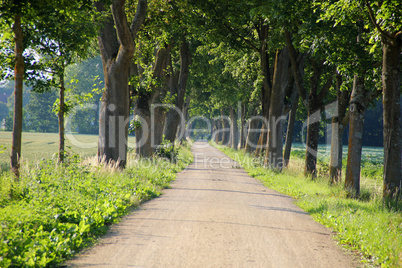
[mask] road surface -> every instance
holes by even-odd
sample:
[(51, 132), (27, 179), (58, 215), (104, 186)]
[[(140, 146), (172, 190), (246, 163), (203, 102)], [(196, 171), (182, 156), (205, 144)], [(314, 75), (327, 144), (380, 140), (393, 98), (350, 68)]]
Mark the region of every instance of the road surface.
[(117, 224), (111, 227), (110, 231), (100, 240), (98, 245), (86, 251), (73, 260), (67, 263), (67, 267), (276, 267), (356, 267), (360, 265), (350, 255), (346, 253), (332, 239), (330, 231), (312, 220), (308, 214), (293, 204), (293, 199), (263, 186), (260, 182), (246, 174), (237, 164), (222, 153), (205, 142), (196, 142), (193, 147), (194, 161), (186, 170), (180, 173), (170, 189), (165, 190), (163, 195), (144, 204)]

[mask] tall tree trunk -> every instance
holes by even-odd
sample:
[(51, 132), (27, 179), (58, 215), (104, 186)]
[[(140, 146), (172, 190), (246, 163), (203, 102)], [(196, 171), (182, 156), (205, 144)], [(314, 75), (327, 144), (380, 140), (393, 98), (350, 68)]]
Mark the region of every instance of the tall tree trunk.
[(354, 75), (353, 90), (351, 96), (349, 112), (350, 112), (349, 130), (348, 151), (346, 174), (345, 181), (345, 188), (351, 191), (353, 195), (360, 195), (360, 172), (361, 164), (362, 142), (364, 126), (364, 120), (366, 107), (368, 103), (368, 99), (367, 92), (364, 86), (364, 77)]
[[(165, 111), (161, 101), (165, 95), (167, 90), (165, 85), (160, 86), (156, 85), (151, 85), (151, 88), (147, 90), (141, 90), (138, 95), (136, 107), (134, 112), (137, 118), (138, 118), (143, 122), (142, 127), (137, 129), (136, 136), (138, 131), (138, 138), (136, 138), (137, 155), (147, 158), (151, 156), (153, 151), (161, 144), (163, 135), (163, 126), (165, 119)], [(165, 72), (170, 52), (170, 47), (160, 48), (157, 53), (153, 70), (153, 79), (162, 81), (166, 74)]]
[(292, 107), (289, 113), (289, 116), (287, 130), (285, 143), (284, 156), (284, 167), (288, 166), (290, 158), (291, 149), (293, 140), (294, 127), (298, 105), (299, 97), (297, 91), (294, 98), (292, 101)]
[(217, 140), (216, 142), (218, 143), (223, 141), (223, 119), (220, 117), (218, 117), (217, 122), (217, 131), (218, 131), (216, 136)]
[(255, 151), (255, 155), (258, 156), (265, 150), (267, 142), (267, 133), (268, 127), (266, 124), (269, 118), (269, 111), (271, 102), (270, 100), (271, 96), (272, 84), (272, 80), (270, 68), (269, 63), (269, 56), (267, 52), (268, 45), (267, 42), (269, 30), (269, 26), (260, 22), (261, 24), (258, 30), (259, 39), (260, 43), (259, 53), (260, 59), (260, 65), (262, 77), (262, 90), (261, 95), (262, 103), (262, 115), (265, 119), (261, 128), (258, 144)]
[(23, 42), (23, 32), (21, 22), (21, 14), (19, 13), (15, 15), (15, 19), (13, 28), (15, 44), (15, 60), (14, 79), (15, 83), (14, 88), (14, 112), (13, 127), (12, 140), (11, 163), (11, 169), (17, 178), (19, 178), (19, 172), (21, 152), (22, 127), (23, 113), (23, 102), (22, 100), (23, 96), (23, 92), (24, 66), (24, 62), (23, 53), (24, 49)]
[(223, 116), (223, 111), (222, 114), (222, 128), (223, 126), (222, 133), (222, 145), (227, 146), (229, 145), (230, 139), (230, 121), (229, 117), (225, 116)]
[(246, 126), (247, 126), (245, 122), (245, 108), (246, 110), (245, 104), (242, 104), (241, 107), (240, 126), (240, 132), (239, 143), (240, 141), (239, 148), (241, 149), (245, 148), (246, 136), (247, 135), (245, 135), (247, 131)]
[(177, 138), (178, 136), (178, 140), (180, 143), (183, 139), (186, 140), (187, 140), (186, 122), (188, 119), (188, 109), (190, 102), (190, 97), (187, 97), (182, 111), (184, 119), (184, 121), (179, 124), (178, 129), (178, 133)]
[[(313, 59), (310, 60), (311, 64), (313, 68), (313, 75), (310, 79), (310, 91), (308, 96), (307, 105), (308, 116), (307, 123), (306, 151), (305, 160), (305, 167), (304, 171), (306, 176), (312, 175), (312, 180), (316, 178), (317, 172), (316, 168), (317, 160), (318, 147), (320, 118), (321, 116), (320, 109), (322, 105), (321, 99), (324, 97), (320, 97), (318, 93), (319, 81), (320, 75), (322, 70), (320, 68)], [(321, 90), (320, 95), (325, 91)]]
[(283, 122), (284, 120), (283, 115), (284, 107), (285, 91), (288, 85), (288, 77), (289, 57), (287, 48), (286, 47), (276, 53), (273, 83), (271, 92), (269, 118), (269, 126), (267, 140), (267, 146), (264, 164), (269, 167), (281, 170), (283, 166)]
[(322, 87), (320, 91), (318, 91), (321, 76), (324, 66), (322, 61), (320, 65), (313, 59), (310, 60), (313, 71), (313, 75), (310, 79), (310, 92), (308, 93), (303, 84), (303, 80), (301, 68), (303, 64), (303, 55), (299, 53), (299, 58), (297, 55), (291, 39), (291, 35), (289, 31), (285, 30), (285, 35), (286, 41), (289, 51), (290, 58), (293, 74), (298, 91), (301, 98), (308, 111), (306, 151), (305, 164), (305, 175), (311, 175), (314, 180), (316, 173), (316, 162), (319, 134), (319, 123), (320, 113), (319, 109), (323, 106), (323, 101), (331, 86), (333, 78), (331, 76)]
[(185, 119), (181, 113), (184, 104), (184, 100), (186, 89), (189, 71), (189, 67), (191, 63), (191, 56), (190, 52), (189, 45), (184, 36), (180, 47), (180, 72), (177, 87), (174, 87), (176, 90), (171, 91), (172, 95), (176, 95), (175, 101), (175, 105), (176, 109), (172, 109), (167, 113), (165, 130), (164, 131), (165, 138), (171, 142), (174, 143), (176, 136), (178, 126)]
[(343, 145), (343, 134), (346, 127), (343, 123), (340, 122), (336, 119), (332, 119), (331, 126), (332, 124), (331, 146), (330, 163), (329, 170), (330, 180), (331, 184), (335, 184), (341, 182), (342, 172), (342, 167)]
[[(134, 43), (133, 38), (136, 34), (145, 18), (145, 14), (147, 7), (147, 0), (139, 0), (137, 7), (137, 12), (130, 29), (127, 20), (124, 8), (125, 4), (125, 0), (113, 0), (111, 5), (112, 15), (106, 19), (100, 31), (98, 39), (102, 59), (105, 83), (105, 89), (101, 101), (99, 129), (98, 156), (99, 159), (104, 159), (109, 162), (112, 161), (119, 162), (119, 166), (125, 167), (126, 163), (127, 147), (128, 127), (130, 104), (130, 96), (128, 84), (130, 63), (132, 59), (134, 50)], [(96, 1), (95, 5), (100, 12), (106, 11), (104, 3)]]
[[(256, 149), (255, 150), (255, 156), (259, 156), (264, 152), (266, 145), (268, 132), (266, 122), (268, 121), (263, 121), (262, 124), (260, 131), (259, 137)], [(265, 120), (265, 117), (264, 118)]]
[(331, 124), (331, 132), (332, 130), (331, 139), (331, 148), (330, 161), (329, 170), (330, 180), (331, 184), (335, 184), (341, 182), (342, 170), (342, 165), (343, 143), (343, 133), (345, 129), (345, 125), (338, 121), (339, 119), (333, 117)]
[(251, 153), (254, 152), (257, 146), (259, 138), (260, 126), (259, 128), (260, 120), (255, 120), (257, 119), (252, 117), (249, 119), (248, 126), (248, 132), (246, 142), (246, 152), (247, 152)]
[(336, 78), (337, 98), (337, 114), (332, 118), (331, 123), (331, 149), (329, 170), (330, 180), (332, 184), (341, 182), (342, 168), (343, 141), (343, 133), (348, 123), (348, 116), (346, 116), (346, 111), (349, 102), (350, 90), (341, 90), (342, 78), (339, 74)]
[(231, 120), (230, 129), (231, 143), (231, 147), (236, 150), (238, 149), (238, 144), (239, 140), (238, 133), (238, 124), (234, 109), (231, 105), (230, 107), (230, 122)]
[(401, 116), (400, 112), (401, 86), (401, 74), (400, 57), (402, 42), (402, 33), (400, 32), (395, 37), (394, 43), (383, 37), (383, 62), (382, 73), (383, 95), (383, 100), (384, 148), (384, 182), (383, 195), (387, 198), (394, 198), (397, 194), (398, 197), (402, 196), (402, 170), (401, 163), (402, 159), (401, 146)]
[(317, 162), (318, 142), (319, 136), (319, 119), (320, 115), (319, 106), (313, 103), (309, 103), (308, 111), (307, 130), (306, 144), (305, 167), (304, 171), (306, 176), (311, 175), (314, 180), (317, 174), (316, 166)]
[(59, 133), (59, 153), (58, 160), (61, 164), (64, 160), (65, 152), (65, 131), (64, 127), (65, 107), (65, 94), (64, 73), (64, 66), (62, 72), (62, 73), (59, 78), (60, 80), (60, 86), (59, 107), (58, 115)]
[(157, 105), (156, 103), (157, 106), (152, 108), (151, 117), (151, 131), (152, 135), (151, 136), (152, 145), (154, 152), (157, 148), (157, 147), (161, 145), (163, 141), (163, 133), (166, 116), (166, 112), (165, 107)]
[(151, 97), (149, 92), (139, 92), (135, 108), (134, 113), (137, 119), (141, 120), (141, 126), (135, 129), (136, 147), (136, 153), (138, 156), (147, 157), (145, 158), (151, 157), (153, 152), (151, 144), (151, 120), (150, 107)]

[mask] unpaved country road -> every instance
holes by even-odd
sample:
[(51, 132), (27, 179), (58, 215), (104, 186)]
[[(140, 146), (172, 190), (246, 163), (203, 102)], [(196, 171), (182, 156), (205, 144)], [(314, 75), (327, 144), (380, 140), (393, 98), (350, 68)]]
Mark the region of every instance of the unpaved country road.
[(196, 159), (187, 169), (179, 174), (171, 189), (165, 190), (163, 195), (144, 204), (137, 210), (112, 227), (109, 233), (101, 239), (99, 245), (87, 251), (77, 258), (67, 263), (67, 267), (293, 267), (355, 267), (360, 266), (332, 240), (330, 231), (312, 220), (311, 217), (293, 204), (293, 199), (265, 187), (255, 179), (247, 175), (242, 169), (234, 168), (237, 164), (222, 153), (204, 142), (197, 142), (192, 149)]

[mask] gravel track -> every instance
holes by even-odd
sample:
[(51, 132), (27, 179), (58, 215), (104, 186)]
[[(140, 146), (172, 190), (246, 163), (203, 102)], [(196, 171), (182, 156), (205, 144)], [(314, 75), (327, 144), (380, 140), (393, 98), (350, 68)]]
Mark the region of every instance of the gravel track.
[(84, 252), (79, 256), (66, 264), (69, 267), (293, 267), (356, 267), (360, 265), (333, 240), (330, 231), (318, 223), (314, 222), (308, 214), (293, 204), (293, 199), (263, 186), (260, 182), (249, 176), (233, 161), (218, 150), (203, 142), (196, 142), (193, 147), (194, 161), (186, 170), (180, 173), (170, 189), (165, 189), (162, 196), (145, 203), (132, 213), (123, 218), (121, 222), (111, 227), (107, 235), (100, 239), (99, 244)]

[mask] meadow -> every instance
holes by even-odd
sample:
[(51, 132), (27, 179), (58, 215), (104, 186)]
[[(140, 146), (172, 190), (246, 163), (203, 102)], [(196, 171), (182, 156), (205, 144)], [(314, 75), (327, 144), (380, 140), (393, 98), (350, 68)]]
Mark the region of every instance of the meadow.
[[(371, 163), (375, 165), (378, 165), (382, 163), (384, 158), (384, 147), (374, 147), (364, 146), (362, 150), (362, 163)], [(319, 161), (324, 162), (329, 162), (331, 148), (330, 144), (319, 144), (318, 150), (318, 154), (317, 156)], [(304, 155), (306, 149), (305, 144), (299, 143), (292, 143), (292, 150), (294, 153), (298, 152), (302, 152)], [(348, 146), (344, 144), (343, 149), (343, 153), (342, 157), (345, 161), (347, 158), (348, 150)]]
[[(57, 154), (59, 146), (59, 138), (57, 133), (42, 133), (22, 132), (22, 162), (35, 163), (43, 159), (51, 159), (57, 157)], [(83, 158), (96, 155), (97, 151), (97, 147), (98, 135), (72, 134), (66, 133), (66, 148), (67, 154), (76, 154)], [(8, 169), (9, 167), (12, 141), (12, 133), (8, 131), (0, 131), (0, 170)], [(129, 148), (133, 149), (135, 144), (135, 138), (130, 136), (129, 139)]]

